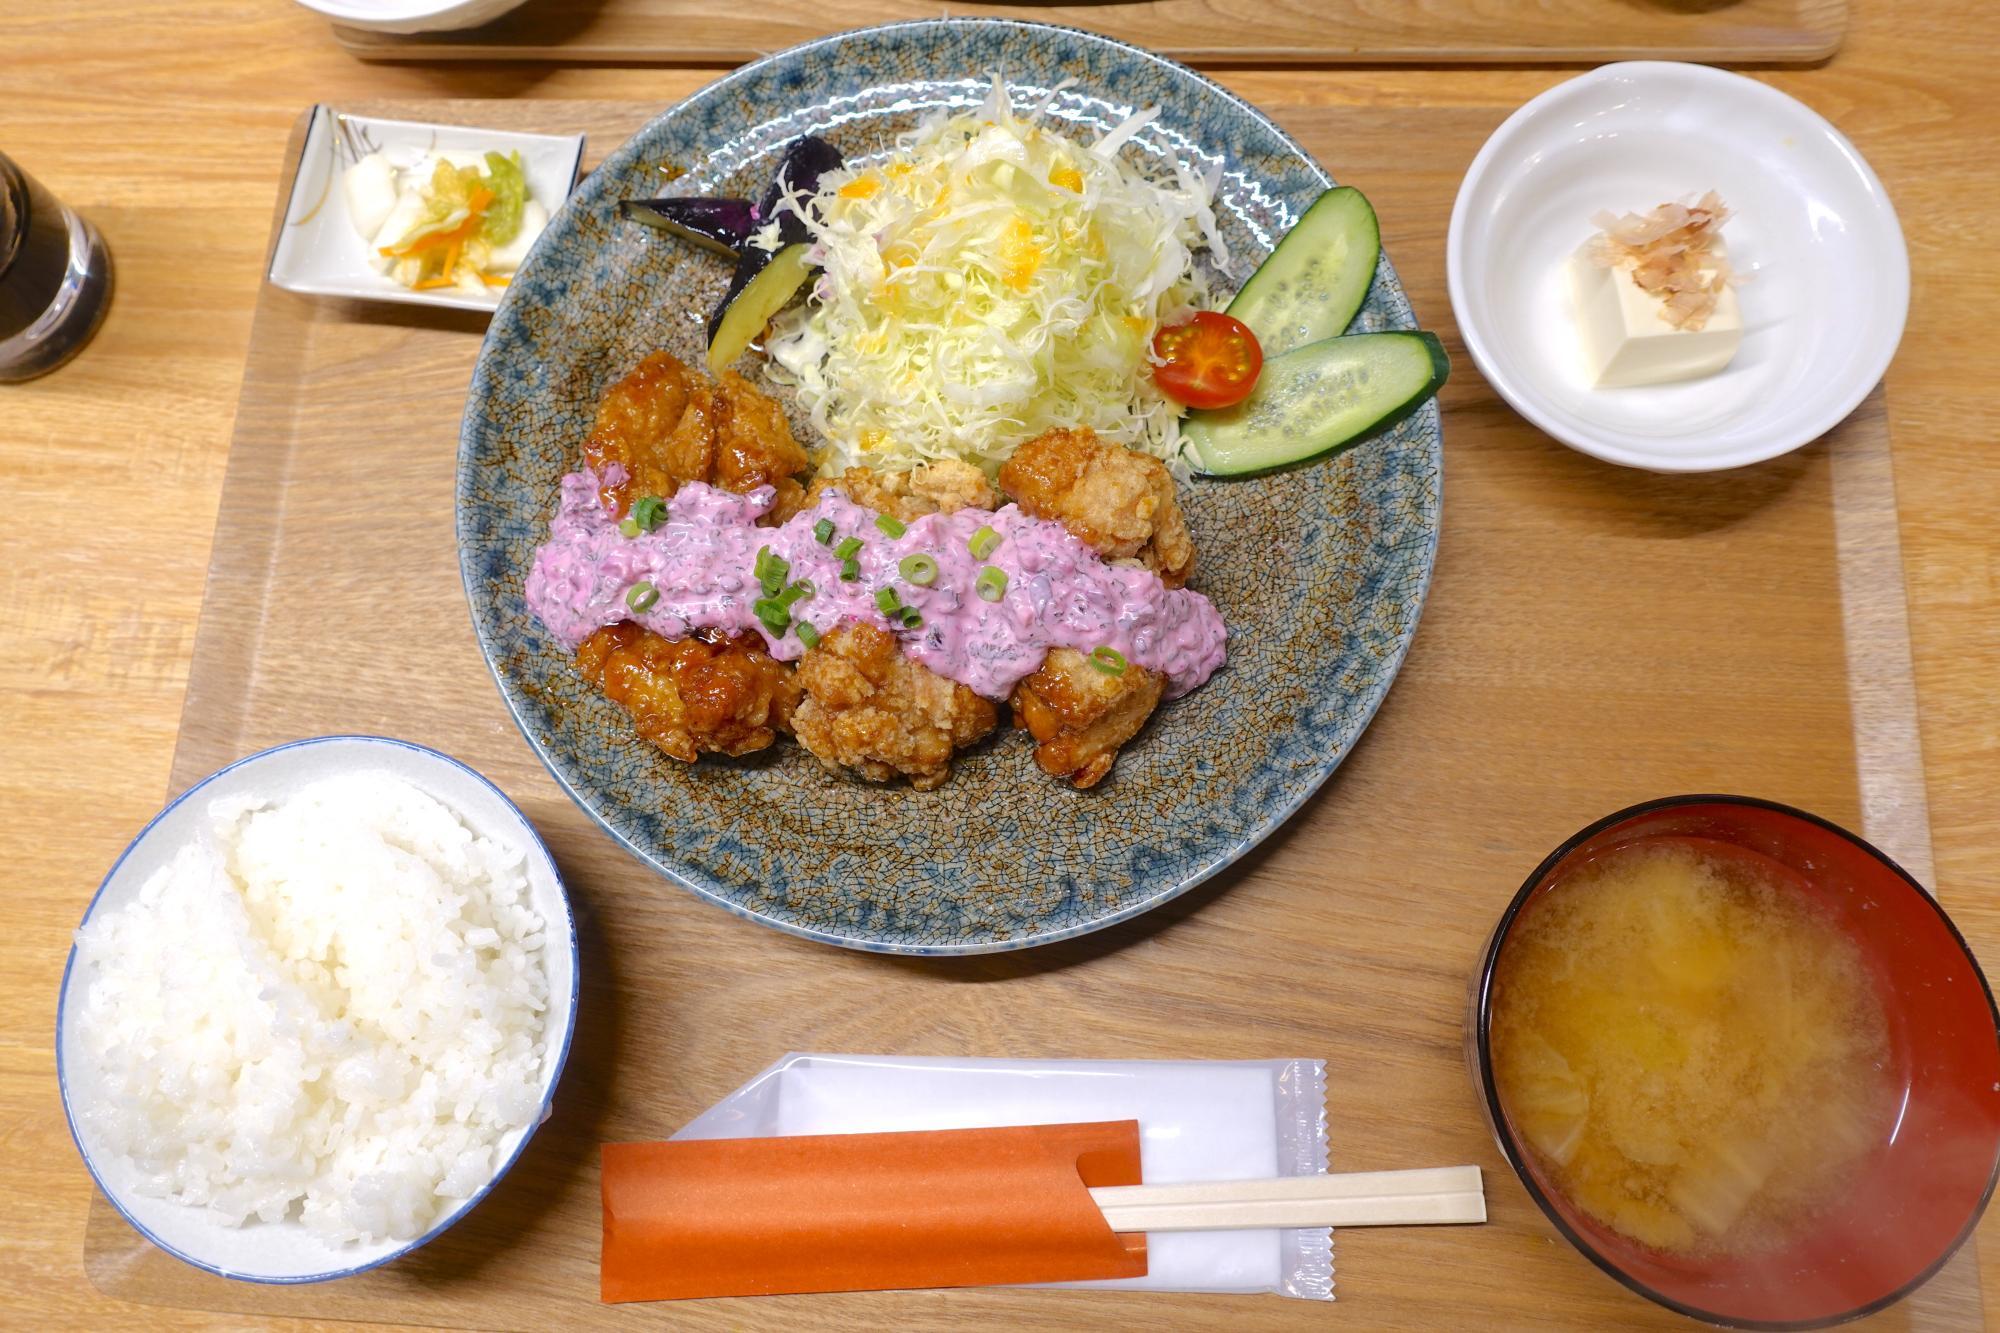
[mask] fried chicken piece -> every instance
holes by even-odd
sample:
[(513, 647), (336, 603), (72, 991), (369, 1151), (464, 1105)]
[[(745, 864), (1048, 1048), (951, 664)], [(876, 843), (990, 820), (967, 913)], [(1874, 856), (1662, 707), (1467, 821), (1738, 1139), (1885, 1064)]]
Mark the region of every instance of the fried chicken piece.
[(1182, 587), (1192, 571), (1195, 551), (1177, 500), (1172, 476), (1160, 461), (1099, 439), (1092, 430), (1055, 429), (1023, 444), (999, 471), (1000, 488), (1032, 516), (1056, 521), (1109, 560), (1135, 560), (1157, 573), (1168, 587)]
[(1058, 646), (1050, 651), (1042, 667), (1019, 682), (1011, 699), (1016, 721), (1036, 739), (1036, 764), (1051, 776), (1066, 779), (1079, 789), (1091, 787), (1108, 774), (1121, 747), (1141, 729), (1161, 699), (1167, 677), (1131, 662), (1120, 676), (1100, 672), (1084, 653)]
[(805, 506), (804, 489), (796, 477), (812, 470), (810, 460), (793, 435), (783, 409), (736, 371), (725, 369), (715, 389), (721, 406), (710, 480), (723, 489), (742, 494), (769, 484), (777, 490), (776, 502), (763, 522), (779, 525)]
[(674, 758), (692, 763), (702, 751), (741, 756), (770, 746), (779, 730), (787, 730), (801, 692), (792, 667), (770, 657), (755, 634), (717, 641), (695, 638), (669, 640), (628, 621), (594, 631), (576, 650), (577, 669), (608, 698), (631, 714), (640, 735)]
[(906, 658), (892, 635), (870, 624), (847, 624), (829, 634), (801, 660), (797, 676), (806, 693), (791, 720), (799, 741), (829, 767), (849, 767), (872, 781), (885, 782), (905, 774), (917, 790), (935, 789), (948, 778), (953, 751), (987, 736), (998, 724), (995, 706), (969, 689)]
[(622, 516), (633, 498), (647, 494), (668, 498), (685, 482), (702, 481), (741, 494), (769, 484), (777, 489), (777, 501), (764, 523), (779, 524), (803, 507), (804, 490), (796, 478), (811, 468), (780, 407), (733, 370), (712, 384), (669, 354), (656, 351), (606, 391), (582, 453), (587, 466), (599, 470), (612, 461), (624, 466), (628, 480), (602, 489), (603, 501)]
[(966, 508), (997, 509), (1000, 499), (982, 469), (955, 459), (934, 461), (905, 472), (878, 473), (865, 467), (850, 468), (838, 476), (816, 478), (806, 496), (808, 508), (826, 490), (838, 490), (856, 504), (908, 521), (934, 513), (952, 514)]
[(686, 418), (690, 393), (699, 383), (676, 358), (662, 352), (645, 357), (628, 375), (611, 385), (601, 399), (593, 428), (583, 443), (584, 462), (600, 473), (609, 462), (621, 464), (629, 476), (626, 482), (601, 489), (601, 498), (622, 516), (632, 496), (643, 494), (671, 495), (681, 480), (663, 458), (666, 444)]

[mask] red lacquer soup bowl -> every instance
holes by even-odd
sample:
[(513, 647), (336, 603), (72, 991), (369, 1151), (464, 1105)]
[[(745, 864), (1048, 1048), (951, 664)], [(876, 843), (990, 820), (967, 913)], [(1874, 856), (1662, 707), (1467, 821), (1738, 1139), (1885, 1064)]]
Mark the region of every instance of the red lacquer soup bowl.
[[(1868, 842), (1806, 812), (1750, 798), (1704, 795), (1651, 801), (1607, 817), (1576, 834), (1536, 868), (1501, 917), (1472, 981), (1466, 1039), (1469, 1062), (1496, 1141), (1526, 1189), (1557, 1229), (1596, 1265), (1639, 1294), (1692, 1317), (1749, 1329), (1821, 1328), (1876, 1311), (1905, 1296), (1935, 1273), (1970, 1234), (1993, 1191), (2000, 1160), (2000, 1023), (1988, 985), (1961, 935), (1928, 892)], [(1890, 1072), (1901, 1105), (1887, 1134), (1862, 1159), (1839, 1198), (1779, 1249), (1693, 1258), (1655, 1251), (1600, 1224), (1567, 1201), (1509, 1123), (1496, 1088), (1489, 1037), (1496, 974), (1514, 924), (1570, 872), (1626, 844), (1652, 839), (1698, 840), (1778, 862), (1774, 881), (1811, 895), (1859, 945), (1889, 1022)]]

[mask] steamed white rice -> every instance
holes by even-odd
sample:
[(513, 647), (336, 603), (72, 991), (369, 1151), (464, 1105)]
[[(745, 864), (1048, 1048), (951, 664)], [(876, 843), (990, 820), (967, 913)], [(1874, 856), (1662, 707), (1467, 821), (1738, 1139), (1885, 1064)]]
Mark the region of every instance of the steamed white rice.
[(180, 850), (123, 909), (98, 912), (76, 937), (83, 971), (74, 1083), (87, 1143), (130, 1158), (142, 1172), (141, 1192), (211, 1209), (233, 1222), (297, 1218), (332, 1244), (420, 1236), (450, 1201), (470, 1196), (491, 1178), (501, 1137), (528, 1125), (539, 1109), (548, 986), (542, 920), (530, 907), (525, 849), (476, 832), (437, 799), (388, 774), (361, 774), (320, 781), (277, 803), (230, 801), (211, 804), (212, 836)]

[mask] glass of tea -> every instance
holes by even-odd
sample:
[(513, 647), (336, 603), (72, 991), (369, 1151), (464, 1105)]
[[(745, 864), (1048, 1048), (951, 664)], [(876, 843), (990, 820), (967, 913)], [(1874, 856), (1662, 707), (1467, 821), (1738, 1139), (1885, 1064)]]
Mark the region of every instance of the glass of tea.
[(5, 156), (0, 153), (0, 383), (23, 381), (51, 371), (76, 355), (95, 332), (108, 307), (113, 282), (109, 253), (96, 229)]
[(1929, 893), (1874, 847), (1831, 823), (1789, 807), (1743, 797), (1685, 796), (1650, 802), (1601, 819), (1558, 848), (1528, 878), (1498, 924), (1471, 985), (1466, 1044), (1475, 1083), (1500, 1149), (1552, 1226), (1597, 1265), (1640, 1294), (1704, 1322), (1751, 1328), (1822, 1328), (1888, 1306), (1931, 1277), (1973, 1229), (2000, 1173), (2000, 1013), (1967, 945)]

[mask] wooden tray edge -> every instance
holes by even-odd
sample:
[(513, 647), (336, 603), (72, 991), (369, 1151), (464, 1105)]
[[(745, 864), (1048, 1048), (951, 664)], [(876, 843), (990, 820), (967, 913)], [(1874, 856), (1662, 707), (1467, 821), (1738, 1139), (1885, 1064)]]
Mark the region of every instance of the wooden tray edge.
[[(1683, 45), (1618, 44), (1562, 46), (1487, 46), (1458, 48), (1418, 45), (1368, 47), (1150, 44), (1137, 35), (1112, 31), (1104, 35), (1145, 45), (1163, 55), (1191, 64), (1239, 64), (1292, 66), (1518, 64), (1552, 65), (1595, 64), (1627, 60), (1667, 60), (1738, 65), (1813, 65), (1833, 58), (1844, 42), (1852, 16), (1849, 0), (1816, 0), (1826, 13), (1822, 22), (1807, 16), (1788, 29), (1760, 29), (1763, 40)], [(628, 65), (681, 64), (740, 64), (767, 54), (774, 48), (702, 43), (698, 30), (673, 45), (638, 48), (588, 40), (551, 46), (532, 43), (489, 28), (422, 34), (392, 34), (335, 23), (330, 26), (336, 43), (359, 60), (392, 63), (429, 61), (515, 61)]]

